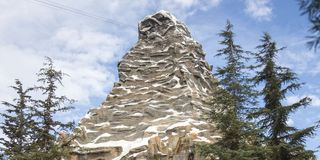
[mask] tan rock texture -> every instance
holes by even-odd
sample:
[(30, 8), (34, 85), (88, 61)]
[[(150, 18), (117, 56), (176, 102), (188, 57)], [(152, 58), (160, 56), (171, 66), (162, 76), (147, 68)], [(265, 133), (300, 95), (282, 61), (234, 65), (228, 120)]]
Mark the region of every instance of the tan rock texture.
[(165, 11), (160, 11), (152, 15), (148, 16), (138, 24), (139, 38), (137, 43), (123, 58), (118, 64), (119, 82), (115, 83), (112, 90), (100, 107), (90, 110), (86, 116), (81, 119), (79, 126), (73, 131), (78, 137), (73, 143), (74, 149), (72, 157), (73, 160), (153, 160), (196, 160), (201, 159), (196, 150), (197, 143), (213, 143), (219, 138), (219, 134), (215, 132), (214, 127), (205, 120), (205, 116), (210, 110), (209, 97), (213, 95), (216, 88), (216, 81), (211, 74), (212, 67), (207, 64), (201, 45), (193, 40), (186, 26), (169, 13)]

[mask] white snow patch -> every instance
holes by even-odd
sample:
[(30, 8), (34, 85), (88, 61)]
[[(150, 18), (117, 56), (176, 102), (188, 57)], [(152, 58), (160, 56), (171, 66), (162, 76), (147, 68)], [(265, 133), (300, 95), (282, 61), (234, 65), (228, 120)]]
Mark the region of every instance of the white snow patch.
[[(120, 160), (124, 155), (128, 154), (131, 149), (136, 148), (140, 146), (147, 145), (148, 143), (148, 141), (151, 137), (147, 138), (140, 138), (134, 141), (127, 141), (121, 140), (120, 143), (122, 147), (123, 151), (122, 151), (121, 155), (120, 155), (112, 160)], [(118, 141), (113, 141), (116, 142)]]
[(140, 80), (140, 79), (137, 75), (133, 75), (130, 77), (134, 80)]
[(159, 108), (159, 105), (158, 104), (154, 105), (155, 104), (149, 104), (149, 107), (154, 108)]
[(214, 139), (219, 139), (223, 137), (220, 136), (209, 136)]
[(145, 132), (154, 133), (165, 133), (165, 130), (161, 131), (158, 130), (158, 128), (162, 127), (166, 127), (169, 125), (158, 125), (156, 126), (149, 126), (145, 131)]
[(124, 137), (130, 137), (136, 134), (137, 133), (133, 133), (127, 136)]
[(181, 88), (182, 87), (180, 83), (180, 79), (176, 76), (175, 75), (172, 79), (177, 81), (177, 84), (172, 88)]
[(202, 131), (196, 128), (192, 128), (191, 133), (196, 133), (197, 134), (201, 132), (202, 132)]
[(170, 133), (174, 136), (179, 135), (175, 132)]
[(166, 141), (170, 138), (167, 136), (164, 137), (160, 140), (165, 141)]
[(141, 113), (135, 113), (129, 116), (133, 117), (143, 117), (143, 114)]
[(157, 87), (162, 85), (164, 84), (152, 84), (153, 87)]
[(97, 127), (108, 126), (110, 125), (110, 122), (102, 122), (104, 123), (100, 123), (93, 125)]
[(146, 153), (148, 151), (146, 150), (144, 151), (143, 151), (136, 153), (133, 154), (129, 157), (135, 157), (139, 154), (142, 153)]
[(138, 89), (139, 91), (142, 90), (149, 90), (149, 87), (143, 87)]
[(212, 141), (211, 141), (205, 137), (204, 137), (198, 136), (200, 137), (196, 137), (198, 138), (193, 140), (193, 141), (204, 142), (208, 143), (212, 143)]
[(126, 91), (126, 93), (132, 93), (132, 92), (129, 88), (128, 90), (129, 87), (120, 86), (115, 88), (119, 89), (123, 89), (122, 90)]
[(185, 65), (182, 64), (181, 67), (182, 67), (182, 71), (187, 72), (190, 76), (191, 73), (190, 72)]
[(86, 126), (82, 126), (80, 127), (84, 129), (83, 130), (86, 132), (84, 133), (88, 133), (99, 132), (97, 131), (91, 130), (86, 128)]
[(159, 132), (158, 129), (159, 126), (150, 126), (144, 131), (150, 133), (155, 133)]
[(176, 99), (180, 96), (171, 96), (171, 98), (170, 96), (168, 100), (175, 99)]
[(117, 107), (122, 108), (126, 106), (122, 104), (120, 105), (116, 105)]
[(94, 143), (100, 139), (100, 138), (105, 137), (110, 137), (112, 135), (108, 133), (103, 133), (105, 134), (100, 135), (92, 141)]
[(137, 125), (147, 125), (147, 123), (143, 122), (141, 122)]
[(133, 102), (125, 104), (125, 106), (130, 106), (139, 104), (139, 102)]
[(187, 120), (183, 122), (179, 122), (172, 125), (167, 128), (167, 130), (173, 129), (177, 127), (183, 126), (187, 126), (192, 124), (189, 122), (193, 122), (195, 120), (191, 119), (187, 119)]
[(90, 130), (88, 129), (87, 128), (86, 133), (94, 133), (99, 131)]
[(113, 114), (122, 113), (127, 113), (127, 111), (117, 110), (113, 112)]
[(197, 122), (193, 122), (192, 124), (197, 126), (200, 125), (206, 124), (208, 123), (203, 121), (199, 121)]
[(183, 114), (183, 112), (177, 112), (177, 111), (173, 109), (170, 109), (166, 110), (166, 112), (170, 112), (173, 113), (173, 116), (177, 116)]
[(202, 130), (200, 130), (197, 128), (195, 128), (193, 127), (190, 132), (191, 133), (199, 134), (199, 133), (207, 131), (206, 129)]
[(135, 127), (131, 126), (119, 125), (119, 126), (112, 127), (112, 129), (131, 129)]
[(91, 148), (108, 147), (122, 147), (122, 152), (119, 156), (114, 158), (113, 160), (120, 160), (124, 155), (128, 154), (131, 149), (136, 148), (141, 146), (146, 145), (148, 144), (148, 140), (154, 136), (150, 136), (152, 137), (140, 138), (139, 138), (134, 141), (127, 141), (123, 140), (117, 141), (111, 141), (100, 143), (94, 144), (96, 143), (90, 143), (81, 145), (80, 143), (79, 147), (84, 148)]
[(167, 115), (167, 116), (160, 118), (155, 119), (150, 122), (155, 122), (167, 119), (170, 117), (171, 117), (171, 115)]

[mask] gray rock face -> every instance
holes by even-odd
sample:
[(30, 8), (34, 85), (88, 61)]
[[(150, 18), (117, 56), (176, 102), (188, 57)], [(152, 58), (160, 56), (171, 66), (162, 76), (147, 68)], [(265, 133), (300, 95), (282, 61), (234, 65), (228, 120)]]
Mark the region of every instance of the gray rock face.
[(126, 54), (118, 65), (119, 75), (119, 82), (115, 83), (113, 89), (101, 106), (90, 110), (86, 116), (82, 118), (79, 125), (74, 132), (79, 137), (74, 142), (74, 154), (72, 159), (79, 160), (86, 159), (113, 160), (126, 159), (155, 159), (155, 157), (161, 159), (188, 159), (188, 156), (194, 156), (196, 160), (199, 156), (193, 153), (193, 148), (198, 142), (213, 143), (220, 136), (212, 130), (213, 127), (205, 121), (204, 117), (205, 113), (209, 111), (208, 99), (213, 93), (216, 87), (215, 80), (210, 73), (212, 68), (204, 59), (205, 55), (200, 44), (194, 41), (185, 25), (177, 20), (174, 16), (165, 11), (160, 11), (152, 15), (147, 17), (139, 23), (139, 40), (135, 46)]

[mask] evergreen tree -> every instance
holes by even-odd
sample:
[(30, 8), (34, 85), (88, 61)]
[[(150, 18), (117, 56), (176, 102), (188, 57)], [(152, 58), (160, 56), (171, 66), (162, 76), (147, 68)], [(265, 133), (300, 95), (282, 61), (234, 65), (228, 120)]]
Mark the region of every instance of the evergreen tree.
[(4, 119), (4, 121), (0, 127), (2, 131), (7, 138), (0, 138), (0, 142), (3, 146), (3, 154), (11, 160), (18, 160), (22, 159), (22, 155), (30, 151), (33, 143), (34, 137), (35, 139), (33, 130), (37, 124), (33, 119), (34, 118), (32, 106), (29, 105), (32, 101), (31, 96), (28, 95), (34, 88), (23, 89), (23, 84), (18, 80), (15, 81), (15, 86), (11, 86), (16, 92), (18, 97), (14, 99), (14, 103), (6, 102), (1, 103), (8, 108), (5, 113), (1, 113), (1, 115)]
[(264, 101), (264, 107), (259, 109), (250, 115), (254, 118), (258, 118), (258, 124), (265, 132), (265, 136), (266, 138), (265, 143), (272, 151), (270, 156), (272, 160), (300, 160), (305, 159), (305, 160), (314, 158), (313, 151), (307, 150), (304, 148), (305, 138), (314, 134), (315, 127), (314, 126), (299, 130), (287, 124), (289, 116), (301, 107), (306, 106), (310, 103), (311, 99), (306, 97), (291, 105), (283, 105), (283, 100), (285, 99), (288, 92), (292, 92), (300, 88), (302, 84), (297, 82), (298, 80), (295, 73), (294, 73), (288, 68), (279, 66), (275, 63), (277, 54), (284, 48), (278, 49), (275, 42), (272, 41), (269, 34), (266, 32), (261, 40), (262, 44), (256, 47), (260, 51), (256, 54), (257, 64), (258, 65), (254, 67), (262, 70), (256, 72), (256, 75), (253, 79), (257, 85), (263, 83), (263, 89), (261, 93)]
[(316, 49), (320, 47), (320, 1), (318, 0), (299, 0), (300, 4), (300, 10), (302, 10), (302, 14), (305, 15), (305, 14), (308, 15), (308, 18), (312, 25), (310, 29), (309, 29), (312, 34), (311, 36), (307, 36), (312, 40), (308, 42), (308, 44), (310, 47), (310, 48), (314, 47), (314, 49)]
[(264, 154), (259, 142), (259, 131), (255, 129), (255, 126), (251, 123), (245, 120), (245, 113), (249, 108), (247, 107), (255, 104), (255, 94), (248, 82), (248, 78), (244, 71), (246, 69), (245, 62), (247, 59), (245, 56), (246, 52), (238, 45), (234, 43), (234, 34), (232, 30), (233, 26), (228, 20), (225, 29), (219, 35), (224, 39), (219, 43), (225, 46), (225, 48), (218, 50), (218, 54), (215, 56), (221, 56), (225, 58), (226, 62), (226, 66), (217, 69), (217, 73), (215, 74), (219, 79), (219, 85), (220, 87), (213, 97), (213, 109), (211, 113), (211, 119), (215, 124), (223, 136), (221, 140), (215, 144), (205, 148), (203, 152), (207, 154), (211, 153), (223, 160), (233, 160), (256, 159), (264, 159)]
[[(0, 159), (21, 160), (57, 160), (62, 158), (68, 156), (69, 150), (68, 148), (69, 144), (74, 137), (68, 137), (62, 141), (57, 141), (58, 132), (64, 130), (73, 129), (74, 122), (64, 123), (54, 120), (53, 116), (58, 113), (72, 109), (70, 104), (74, 102), (65, 96), (58, 96), (56, 92), (59, 86), (62, 85), (62, 79), (64, 74), (54, 68), (52, 60), (50, 58), (46, 58), (44, 65), (40, 70), (38, 74), (38, 81), (42, 85), (24, 90), (20, 81), (16, 79), (16, 85), (11, 87), (18, 93), (18, 98), (14, 99), (14, 104), (7, 102), (2, 103), (8, 108), (5, 113), (0, 114), (4, 117), (4, 122), (0, 127), (7, 138), (1, 138), (0, 142), (3, 146)], [(35, 99), (28, 95), (32, 90), (38, 91), (42, 94), (41, 98)]]
[(37, 100), (37, 115), (41, 121), (40, 124), (41, 124), (38, 128), (38, 132), (37, 145), (44, 154), (45, 155), (49, 156), (48, 152), (56, 152), (57, 147), (55, 146), (56, 136), (60, 130), (65, 129), (65, 130), (72, 129), (74, 124), (73, 122), (65, 123), (59, 122), (61, 121), (54, 120), (53, 116), (60, 112), (68, 111), (74, 108), (70, 105), (74, 101), (64, 96), (57, 96), (56, 92), (59, 86), (62, 85), (62, 80), (64, 73), (54, 68), (53, 62), (50, 58), (46, 57), (46, 61), (44, 64), (43, 68), (41, 68), (38, 74), (38, 80), (42, 85), (36, 88), (41, 91), (43, 96), (46, 98)]
[(248, 109), (248, 106), (251, 106), (255, 104), (255, 92), (249, 84), (248, 75), (245, 71), (246, 68), (245, 63), (248, 59), (248, 52), (244, 51), (240, 45), (235, 44), (234, 39), (234, 33), (232, 30), (233, 26), (228, 19), (225, 29), (218, 34), (224, 39), (219, 43), (225, 46), (225, 48), (218, 50), (217, 56), (223, 57), (226, 61), (226, 66), (217, 68), (217, 73), (215, 74), (219, 79), (219, 85), (223, 87), (226, 91), (230, 93), (235, 102), (234, 107), (234, 111), (237, 117), (241, 117), (243, 113)]

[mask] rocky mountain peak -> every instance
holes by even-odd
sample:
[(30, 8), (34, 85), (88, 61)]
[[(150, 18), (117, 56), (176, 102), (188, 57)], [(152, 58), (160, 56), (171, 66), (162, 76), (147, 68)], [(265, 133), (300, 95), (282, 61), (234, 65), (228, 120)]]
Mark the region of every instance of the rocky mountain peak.
[(162, 10), (152, 15), (148, 16), (142, 21), (140, 22), (138, 26), (139, 34), (139, 39), (151, 41), (166, 39), (167, 36), (184, 36), (191, 37), (190, 33), (185, 25), (179, 21), (172, 15), (168, 12)]
[(79, 125), (74, 132), (77, 137), (74, 142), (74, 155), (73, 160), (78, 160), (87, 159), (98, 160), (154, 159), (156, 156), (165, 159), (173, 156), (173, 160), (188, 159), (187, 156), (194, 155), (196, 160), (198, 155), (194, 153), (194, 148), (199, 143), (213, 143), (221, 136), (213, 129), (212, 125), (205, 120), (206, 113), (210, 110), (209, 98), (213, 95), (216, 87), (215, 80), (210, 73), (212, 68), (205, 60), (205, 55), (200, 44), (192, 39), (186, 27), (169, 13), (165, 11), (160, 11), (152, 15), (147, 17), (139, 23), (139, 40), (135, 46), (127, 53), (124, 56), (118, 65), (119, 81), (115, 83), (110, 93), (100, 107), (95, 108), (90, 110), (84, 118), (82, 118)]

